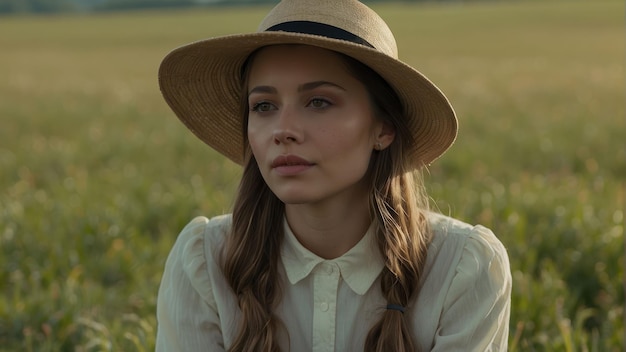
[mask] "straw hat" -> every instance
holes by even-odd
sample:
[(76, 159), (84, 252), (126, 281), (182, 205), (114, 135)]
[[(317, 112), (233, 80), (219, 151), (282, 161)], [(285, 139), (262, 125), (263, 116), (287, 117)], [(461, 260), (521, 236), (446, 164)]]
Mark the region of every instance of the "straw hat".
[(375, 71), (393, 87), (403, 105), (408, 124), (416, 142), (412, 149), (413, 153), (408, 155), (410, 164), (416, 166), (430, 163), (446, 151), (456, 138), (457, 122), (454, 111), (444, 94), (431, 82), (417, 70), (398, 60), (396, 42), (389, 28), (377, 14), (362, 3), (352, 0), (282, 0), (262, 21), (256, 33), (232, 35), (201, 40), (175, 49), (164, 58), (159, 69), (159, 83), (164, 98), (178, 117), (197, 137), (216, 150), (238, 164), (243, 164), (242, 116), (240, 110), (240, 78), (242, 66), (249, 55), (258, 48), (278, 44), (306, 44), (339, 52), (361, 61)]

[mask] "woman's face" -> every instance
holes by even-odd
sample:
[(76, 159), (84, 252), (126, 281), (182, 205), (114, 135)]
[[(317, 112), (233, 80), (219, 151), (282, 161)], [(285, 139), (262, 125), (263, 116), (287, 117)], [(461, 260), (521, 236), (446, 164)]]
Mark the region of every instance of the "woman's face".
[(351, 75), (341, 57), (332, 51), (304, 45), (282, 45), (263, 48), (254, 58), (248, 78), (248, 105), (249, 109), (248, 136), (250, 146), (265, 181), (278, 198), (287, 204), (317, 203), (337, 199), (357, 199), (361, 201), (367, 190), (364, 180), (374, 146), (382, 139), (384, 147), (390, 143), (389, 136), (380, 136), (384, 134), (383, 122), (375, 118), (367, 91), (363, 84)]

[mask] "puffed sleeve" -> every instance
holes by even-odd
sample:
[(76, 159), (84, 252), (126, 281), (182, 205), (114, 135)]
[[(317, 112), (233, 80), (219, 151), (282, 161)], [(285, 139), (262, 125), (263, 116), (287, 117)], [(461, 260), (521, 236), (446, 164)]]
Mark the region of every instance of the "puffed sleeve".
[(475, 226), (467, 239), (454, 277), (445, 299), (442, 315), (432, 351), (507, 351), (510, 308), (510, 299), (512, 282), (508, 257), (505, 248), (489, 229), (481, 226)]
[(209, 219), (202, 217), (198, 217), (193, 220), (182, 230), (167, 259), (158, 295), (157, 308), (157, 314), (158, 326), (156, 344), (156, 351), (224, 351), (222, 335), (215, 301), (207, 269), (207, 262), (204, 243), (205, 239), (204, 235)]

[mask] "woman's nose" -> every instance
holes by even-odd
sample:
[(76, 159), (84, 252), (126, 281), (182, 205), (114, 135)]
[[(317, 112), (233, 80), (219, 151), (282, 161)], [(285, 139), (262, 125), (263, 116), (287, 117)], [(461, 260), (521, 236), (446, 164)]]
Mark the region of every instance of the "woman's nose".
[(303, 133), (302, 127), (299, 122), (297, 112), (292, 108), (287, 107), (283, 108), (278, 118), (276, 127), (273, 133), (274, 142), (276, 145), (294, 143), (302, 143), (304, 134)]

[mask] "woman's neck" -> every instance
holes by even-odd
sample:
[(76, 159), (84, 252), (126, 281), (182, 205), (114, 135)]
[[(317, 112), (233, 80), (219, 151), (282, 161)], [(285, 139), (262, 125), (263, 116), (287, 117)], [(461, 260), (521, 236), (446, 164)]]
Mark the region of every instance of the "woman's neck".
[(365, 234), (372, 221), (369, 209), (367, 197), (361, 201), (341, 202), (321, 205), (317, 204), (286, 204), (285, 208), (286, 216), (289, 226), (300, 243), (306, 248), (315, 254), (326, 259), (334, 259), (344, 254), (360, 241)]

